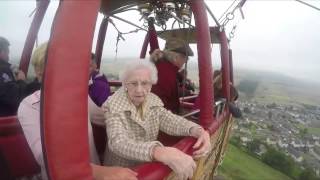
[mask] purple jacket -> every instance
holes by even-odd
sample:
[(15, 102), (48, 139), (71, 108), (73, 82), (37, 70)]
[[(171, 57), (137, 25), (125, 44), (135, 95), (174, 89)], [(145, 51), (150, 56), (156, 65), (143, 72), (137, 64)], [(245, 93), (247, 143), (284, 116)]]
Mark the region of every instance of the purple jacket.
[(109, 83), (105, 75), (97, 71), (92, 73), (89, 82), (89, 95), (93, 101), (97, 106), (101, 107), (102, 105), (107, 99), (110, 95), (110, 88)]

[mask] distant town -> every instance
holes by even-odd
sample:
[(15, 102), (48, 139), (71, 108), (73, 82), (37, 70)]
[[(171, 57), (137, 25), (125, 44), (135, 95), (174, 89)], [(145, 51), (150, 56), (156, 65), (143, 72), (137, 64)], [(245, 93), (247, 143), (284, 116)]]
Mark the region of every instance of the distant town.
[(313, 128), (312, 124), (316, 123), (320, 123), (320, 106), (316, 106), (304, 104), (300, 106), (288, 105), (283, 105), (274, 103), (268, 104), (262, 104), (252, 100), (242, 100), (237, 103), (242, 110), (243, 116), (241, 119), (236, 119), (233, 128), (232, 136), (240, 138), (240, 142), (244, 147), (254, 140), (258, 140), (261, 143), (255, 153), (260, 156), (267, 151), (265, 145), (271, 146), (292, 157), (297, 164), (303, 169), (307, 166), (312, 168), (318, 177), (320, 173), (320, 135), (319, 128)]

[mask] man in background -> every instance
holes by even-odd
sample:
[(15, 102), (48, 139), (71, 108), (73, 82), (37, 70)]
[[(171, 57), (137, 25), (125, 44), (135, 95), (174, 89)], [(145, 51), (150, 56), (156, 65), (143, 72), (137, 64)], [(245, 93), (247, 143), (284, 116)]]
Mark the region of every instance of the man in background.
[(0, 36), (0, 117), (5, 116), (9, 116), (16, 115), (16, 113), (18, 106), (24, 95), (24, 90), (26, 85), (25, 80), (25, 76), (24, 72), (20, 70), (17, 70), (13, 73), (12, 66), (8, 61), (9, 61), (9, 48), (10, 44), (8, 40), (3, 37)]

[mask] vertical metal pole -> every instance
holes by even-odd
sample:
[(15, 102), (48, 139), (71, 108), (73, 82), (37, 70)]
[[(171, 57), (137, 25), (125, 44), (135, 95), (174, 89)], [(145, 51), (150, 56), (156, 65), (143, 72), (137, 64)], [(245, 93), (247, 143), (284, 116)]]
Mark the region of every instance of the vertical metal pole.
[(43, 86), (41, 94), (41, 132), (43, 151), (45, 159), (47, 173), (51, 180), (84, 180), (93, 179), (92, 170), (90, 166), (88, 136), (88, 84), (89, 62), (96, 22), (101, 0), (84, 0), (80, 1), (64, 0), (60, 2), (53, 24), (51, 35), (47, 52)]
[(234, 80), (233, 69), (233, 60), (232, 49), (229, 49), (229, 63), (230, 77), (230, 81), (233, 85), (234, 84)]
[(95, 52), (97, 64), (98, 69), (100, 69), (101, 64), (101, 60), (102, 56), (103, 48), (105, 40), (106, 32), (107, 32), (108, 22), (109, 17), (104, 17), (101, 23), (99, 31), (97, 43)]
[(141, 50), (140, 57), (142, 59), (144, 59), (145, 58), (148, 46), (149, 43), (150, 45), (150, 50), (149, 54), (151, 54), (155, 49), (159, 49), (158, 39), (157, 38), (157, 34), (155, 30), (154, 24), (154, 20), (153, 18), (149, 18), (148, 21), (148, 31), (145, 37), (143, 45)]
[(230, 100), (230, 72), (229, 65), (230, 67), (229, 58), (229, 54), (228, 41), (224, 29), (223, 31), (219, 33), (219, 38), (221, 42), (221, 52), (222, 70), (222, 85), (223, 93), (227, 100), (228, 103)]
[(37, 9), (36, 11), (32, 22), (26, 39), (21, 57), (20, 62), (19, 68), (26, 74), (28, 73), (28, 69), (32, 52), (37, 35), (42, 22), (47, 9), (50, 1), (48, 0), (37, 0)]
[(140, 58), (143, 59), (145, 58), (149, 42), (150, 36), (150, 31), (148, 31), (145, 37), (142, 48), (140, 54)]
[(154, 25), (154, 20), (155, 22), (154, 18), (149, 18), (148, 22), (149, 30), (148, 28), (149, 35), (150, 51), (149, 53), (151, 54), (155, 49), (159, 49), (159, 45), (157, 37), (157, 35)]
[(211, 58), (210, 34), (209, 30), (208, 21), (205, 4), (203, 0), (192, 0), (190, 4), (194, 14), (196, 30), (197, 40), (198, 59), (199, 73), (200, 95), (200, 124), (205, 127), (208, 127), (213, 121), (214, 98), (213, 93), (213, 77)]

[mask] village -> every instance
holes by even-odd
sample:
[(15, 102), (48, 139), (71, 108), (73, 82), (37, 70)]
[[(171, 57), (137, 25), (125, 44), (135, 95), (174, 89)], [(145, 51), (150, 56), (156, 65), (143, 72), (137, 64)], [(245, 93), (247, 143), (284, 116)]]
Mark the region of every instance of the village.
[(303, 105), (299, 106), (287, 105), (282, 105), (274, 103), (268, 104), (261, 104), (255, 101), (249, 100), (251, 101), (241, 101), (236, 104), (242, 109), (242, 118), (236, 119), (233, 128), (233, 137), (238, 137), (242, 145), (246, 146), (255, 139), (261, 142), (258, 149), (255, 153), (259, 156), (266, 152), (266, 146), (271, 146), (293, 158), (296, 163), (302, 168), (311, 167), (315, 173), (319, 176), (320, 170), (320, 137), (318, 132), (309, 131), (311, 130), (314, 124), (320, 124), (320, 106)]

